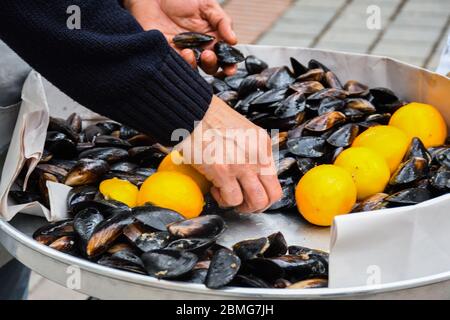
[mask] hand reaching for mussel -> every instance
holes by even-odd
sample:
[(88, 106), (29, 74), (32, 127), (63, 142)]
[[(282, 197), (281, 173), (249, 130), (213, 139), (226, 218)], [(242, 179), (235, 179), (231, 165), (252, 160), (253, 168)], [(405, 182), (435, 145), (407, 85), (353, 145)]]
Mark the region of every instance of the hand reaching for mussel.
[[(200, 61), (200, 66), (206, 73), (211, 74), (216, 73), (219, 67), (218, 59), (213, 49), (215, 41), (209, 42), (201, 47), (206, 50), (200, 52), (196, 49), (180, 48), (174, 45), (173, 39), (177, 34), (189, 32), (196, 32), (211, 35), (218, 41), (222, 40), (231, 45), (235, 45), (237, 40), (232, 28), (231, 20), (215, 0), (124, 0), (124, 7), (132, 14), (145, 30), (157, 29), (163, 33), (173, 48), (177, 50), (184, 59), (195, 68), (197, 67), (197, 61)], [(235, 73), (237, 68), (235, 64), (228, 64), (222, 67), (225, 75), (231, 75)], [(198, 60), (196, 55), (200, 55)]]

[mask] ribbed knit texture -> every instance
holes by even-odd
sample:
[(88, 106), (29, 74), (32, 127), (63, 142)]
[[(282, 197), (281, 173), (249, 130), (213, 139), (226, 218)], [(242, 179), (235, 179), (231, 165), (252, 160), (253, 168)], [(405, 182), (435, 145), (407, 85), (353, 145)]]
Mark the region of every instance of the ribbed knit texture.
[[(0, 38), (5, 42), (36, 70), (61, 90), (81, 104), (95, 111), (153, 136), (166, 145), (171, 145), (170, 137), (174, 129), (182, 128), (192, 131), (194, 127), (194, 122), (201, 119), (208, 108), (212, 95), (210, 87), (168, 44), (165, 38), (159, 31), (153, 30), (145, 32), (131, 15), (115, 0), (35, 0), (31, 1), (9, 0), (1, 0), (0, 9)], [(71, 30), (67, 26), (67, 8), (72, 5), (78, 5), (81, 9), (81, 30)]]

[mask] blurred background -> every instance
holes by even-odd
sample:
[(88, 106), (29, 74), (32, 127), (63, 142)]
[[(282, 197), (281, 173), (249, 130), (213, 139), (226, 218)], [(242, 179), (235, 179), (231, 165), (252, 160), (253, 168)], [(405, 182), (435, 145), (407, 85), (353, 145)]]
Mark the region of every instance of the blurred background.
[[(370, 54), (389, 56), (411, 64), (433, 70), (437, 68), (440, 56), (450, 33), (450, 0), (218, 0), (234, 21), (235, 30), (241, 43), (302, 47), (307, 47)], [(29, 299), (84, 299), (88, 297), (53, 283), (33, 273), (29, 285)]]

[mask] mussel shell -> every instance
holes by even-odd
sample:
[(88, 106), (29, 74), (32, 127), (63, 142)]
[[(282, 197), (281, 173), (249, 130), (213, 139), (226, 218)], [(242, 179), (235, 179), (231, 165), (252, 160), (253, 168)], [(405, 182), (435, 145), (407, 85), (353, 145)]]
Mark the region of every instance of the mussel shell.
[(112, 171), (119, 172), (131, 173), (140, 167), (137, 164), (125, 161), (123, 162), (119, 162), (114, 164), (110, 166), (110, 170)]
[(445, 166), (442, 166), (441, 168), (432, 174), (430, 180), (430, 184), (436, 189), (440, 191), (449, 191), (450, 189), (450, 169)]
[(207, 275), (205, 282), (206, 287), (213, 289), (221, 288), (231, 283), (234, 278), (238, 272), (240, 268), (241, 264), (240, 258), (236, 255), (229, 249), (219, 249), (214, 255), (211, 262)]
[(134, 172), (136, 175), (148, 177), (154, 174), (157, 170), (153, 168), (137, 168)]
[(369, 87), (365, 85), (354, 80), (348, 80), (344, 86), (344, 90), (345, 90), (349, 93), (349, 97), (361, 97), (366, 96), (369, 92)]
[(185, 32), (175, 35), (172, 40), (175, 45), (179, 48), (192, 48), (207, 44), (215, 40), (215, 37), (210, 35), (196, 32)]
[(86, 245), (94, 232), (95, 228), (102, 222), (104, 221), (104, 217), (97, 209), (93, 208), (87, 208), (82, 210), (75, 215), (73, 223), (75, 230), (82, 241), (84, 245)]
[(167, 225), (185, 220), (183, 216), (177, 212), (172, 210), (151, 205), (146, 205), (144, 206), (136, 207), (132, 209), (133, 215), (137, 221), (141, 222), (142, 224), (155, 230), (162, 231), (167, 231)]
[(278, 177), (283, 176), (289, 175), (293, 171), (295, 171), (296, 165), (297, 162), (295, 158), (291, 157), (284, 157), (275, 162)]
[(68, 171), (61, 167), (56, 165), (50, 164), (38, 164), (33, 174), (37, 174), (38, 177), (45, 173), (47, 173), (52, 175), (56, 177), (58, 181), (61, 181), (65, 179), (68, 174)]
[(270, 246), (268, 237), (260, 237), (262, 238), (244, 240), (234, 244), (232, 248), (235, 254), (243, 261), (263, 256), (264, 253)]
[(288, 247), (287, 243), (282, 233), (281, 232), (277, 232), (268, 236), (269, 243), (269, 247), (267, 249), (263, 254), (266, 257), (277, 257), (286, 254)]
[(387, 206), (387, 202), (385, 200), (387, 196), (388, 198), (388, 194), (384, 193), (378, 193), (371, 196), (370, 196), (359, 203), (358, 205), (353, 208), (352, 212), (363, 212), (377, 210), (385, 208)]
[(325, 72), (321, 69), (310, 69), (308, 71), (297, 77), (296, 77), (295, 81), (297, 82), (310, 81), (318, 81), (318, 82), (322, 81), (323, 77), (325, 76)]
[(79, 154), (79, 159), (84, 159), (103, 160), (109, 163), (113, 163), (115, 162), (122, 161), (128, 158), (128, 152), (122, 148), (110, 147), (94, 147), (96, 148), (89, 149), (84, 151)]
[(186, 239), (178, 239), (168, 244), (167, 248), (169, 249), (189, 251), (198, 254), (202, 253), (212, 245), (214, 244), (214, 239), (206, 238), (190, 238)]
[(217, 97), (224, 101), (225, 102), (232, 107), (235, 106), (238, 100), (238, 94), (237, 92), (232, 90), (227, 90), (229, 91), (224, 91), (217, 94)]
[(82, 132), (85, 137), (86, 142), (92, 142), (95, 136), (107, 134), (108, 133), (106, 129), (107, 128), (97, 126), (96, 124), (94, 124), (87, 126)]
[(79, 138), (78, 135), (66, 121), (66, 120), (60, 118), (50, 117), (48, 129), (48, 131), (56, 131), (62, 133), (68, 137), (68, 138), (74, 142), (77, 142)]
[(128, 212), (123, 212), (114, 215), (110, 218), (101, 222), (96, 227), (86, 246), (86, 255), (90, 258), (95, 257), (103, 253), (108, 250), (115, 240), (121, 235), (124, 228), (133, 222), (133, 216)]
[(238, 91), (241, 85), (245, 78), (239, 75), (231, 75), (233, 76), (228, 76), (224, 78), (224, 82), (231, 88), (229, 90), (225, 90), (221, 92), (232, 90), (233, 91)]
[(161, 279), (171, 279), (178, 278), (190, 272), (194, 268), (199, 258), (194, 254), (190, 252), (177, 250), (160, 249), (144, 253), (141, 257), (148, 275)]
[(448, 167), (446, 168), (450, 168), (450, 148), (448, 147), (446, 147), (440, 150), (435, 153), (434, 158), (436, 161), (442, 165)]
[(309, 69), (320, 68), (324, 70), (325, 72), (330, 71), (330, 69), (320, 62), (314, 59), (311, 59), (308, 63), (308, 67)]
[(297, 166), (299, 170), (301, 175), (303, 175), (316, 166), (317, 164), (313, 159), (307, 158), (297, 158)]
[(170, 241), (170, 236), (168, 232), (162, 231), (157, 232), (152, 232), (148, 233), (146, 232), (139, 235), (134, 241), (134, 243), (141, 251), (146, 252), (159, 249), (163, 249), (167, 247)]
[(290, 71), (287, 67), (279, 67), (267, 80), (266, 87), (269, 89), (281, 89), (289, 87), (295, 80), (295, 79)]
[(300, 94), (309, 95), (319, 92), (324, 89), (324, 87), (320, 82), (316, 81), (305, 81), (303, 82), (296, 82), (292, 84), (289, 86), (290, 90), (300, 93)]
[(234, 278), (231, 284), (233, 286), (243, 287), (254, 288), (272, 288), (272, 285), (262, 279), (250, 274), (246, 275), (242, 274), (237, 274)]
[(393, 91), (387, 88), (377, 87), (378, 88), (373, 88), (369, 90), (372, 97), (371, 103), (376, 107), (378, 111), (388, 112), (392, 112), (402, 105), (402, 102), (398, 98)]
[(53, 131), (48, 131), (46, 137), (45, 148), (56, 158), (66, 159), (70, 159), (77, 156), (76, 143), (65, 134), (61, 132)]
[(97, 187), (91, 186), (80, 186), (71, 189), (68, 194), (67, 199), (67, 208), (70, 213), (75, 214), (82, 209), (86, 208), (85, 206), (85, 202), (94, 200), (95, 197), (98, 191)]
[(62, 171), (60, 171), (60, 174), (65, 174), (65, 175), (77, 164), (77, 160), (56, 159), (55, 159), (53, 159), (47, 164), (55, 166), (63, 170), (68, 171), (65, 173)]
[(408, 188), (410, 189), (405, 189), (391, 195), (385, 198), (386, 201), (395, 206), (412, 205), (420, 203), (428, 200), (432, 198), (432, 196), (429, 190), (424, 188)]
[(140, 134), (139, 131), (127, 126), (121, 126), (119, 130), (119, 138), (126, 140), (128, 140)]
[(64, 184), (71, 186), (77, 186), (95, 183), (99, 181), (102, 176), (109, 170), (109, 166), (107, 162), (103, 160), (85, 159), (80, 159), (76, 165), (70, 170), (65, 179)]
[(72, 131), (78, 134), (81, 132), (82, 128), (82, 120), (80, 116), (76, 113), (72, 113), (66, 120), (67, 125), (72, 129)]
[(315, 279), (310, 279), (304, 280), (294, 283), (287, 287), (289, 289), (304, 289), (323, 288), (327, 288), (328, 286), (328, 281), (327, 279), (317, 278), (313, 278)]
[(412, 140), (410, 145), (405, 155), (403, 160), (405, 161), (409, 159), (411, 159), (415, 157), (422, 158), (426, 160), (428, 164), (431, 163), (432, 158), (431, 155), (425, 147), (420, 139), (416, 137), (415, 136)]
[(375, 113), (367, 116), (365, 119), (366, 122), (377, 122), (377, 123), (386, 125), (388, 124), (391, 117), (391, 114), (389, 113)]
[(207, 215), (205, 216), (201, 216), (188, 220), (184, 220), (176, 222), (171, 223), (167, 225), (167, 229), (172, 236), (176, 238), (207, 238), (214, 239), (218, 237), (226, 228), (225, 221), (220, 216), (216, 215)]
[(428, 174), (428, 164), (427, 160), (423, 159), (424, 158), (413, 157), (400, 165), (394, 173), (393, 173), (389, 182), (390, 185), (394, 185), (407, 184), (420, 179), (424, 177)]
[(220, 65), (235, 64), (239, 63), (245, 60), (245, 58), (243, 54), (237, 49), (222, 41), (220, 41), (216, 43), (214, 47), (214, 51), (216, 54)]
[(337, 125), (338, 125), (346, 121), (346, 116), (342, 113), (338, 111), (333, 111), (316, 117), (312, 119), (306, 123), (305, 128), (310, 131), (317, 132), (322, 132), (330, 129)]
[(258, 74), (262, 72), (264, 70), (268, 68), (268, 64), (260, 59), (252, 55), (250, 55), (246, 57), (245, 62), (245, 66), (247, 71), (250, 75), (253, 74)]
[(250, 106), (261, 105), (269, 105), (282, 101), (285, 97), (287, 89), (274, 89), (268, 91), (257, 97), (250, 103)]
[(298, 255), (303, 256), (308, 255), (320, 256), (326, 261), (328, 261), (329, 255), (329, 253), (321, 250), (309, 248), (307, 247), (296, 245), (292, 245), (288, 247), (288, 254), (291, 255)]
[(213, 92), (216, 93), (216, 94), (224, 91), (231, 90), (231, 89), (223, 80), (216, 78), (215, 77), (211, 84), (212, 88), (213, 88)]
[[(321, 100), (317, 110), (319, 116), (329, 112), (336, 111), (340, 111), (344, 109), (345, 105), (345, 101), (334, 97), (328, 97)], [(313, 104), (309, 104), (309, 108), (311, 109), (311, 106), (316, 106)]]
[(351, 145), (358, 134), (359, 132), (359, 126), (355, 124), (350, 123), (345, 125), (338, 129), (327, 138), (327, 142), (331, 145), (337, 147), (347, 147)]
[(259, 74), (254, 74), (244, 78), (240, 84), (238, 91), (239, 97), (245, 97), (258, 90), (259, 89), (263, 90), (266, 88), (267, 78), (267, 77), (262, 76)]
[(65, 236), (73, 236), (75, 233), (73, 225), (73, 219), (67, 219), (45, 225), (39, 228), (33, 233), (32, 237), (37, 241), (43, 244), (47, 245), (59, 238)]
[(120, 148), (125, 149), (131, 148), (132, 146), (129, 142), (120, 138), (108, 135), (99, 135), (93, 138), (93, 142), (95, 145), (95, 147), (116, 147)]
[(309, 69), (301, 63), (296, 59), (292, 57), (290, 59), (291, 64), (294, 74), (295, 77), (297, 77), (307, 72)]
[(142, 146), (134, 147), (128, 150), (128, 154), (131, 161), (136, 163), (142, 166), (157, 167), (166, 155), (158, 146), (154, 145), (152, 146)]
[(33, 202), (37, 201), (41, 201), (41, 196), (39, 193), (24, 191), (10, 191), (9, 194), (10, 195), (12, 199), (14, 199), (17, 204), (24, 204)]
[(296, 204), (295, 199), (295, 184), (293, 180), (289, 178), (285, 179), (281, 179), (280, 181), (282, 188), (282, 195), (281, 199), (274, 203), (267, 209), (268, 211), (293, 208)]
[(346, 108), (355, 109), (364, 113), (373, 113), (377, 111), (377, 110), (373, 104), (367, 100), (362, 98), (349, 98), (345, 100), (345, 106)]
[(190, 283), (199, 284), (203, 284), (205, 283), (208, 270), (208, 269), (201, 268), (197, 269), (194, 268), (186, 279), (182, 279), (185, 281)]
[(117, 178), (119, 179), (128, 181), (133, 184), (137, 186), (141, 186), (143, 184), (147, 177), (145, 176), (134, 173), (128, 172), (112, 171), (110, 171), (104, 175), (102, 179), (104, 180), (108, 179)]
[(57, 239), (48, 245), (50, 248), (66, 253), (70, 253), (76, 250), (76, 240), (74, 236), (72, 235), (66, 235), (68, 236), (63, 236)]
[(122, 250), (109, 255), (105, 255), (98, 260), (97, 263), (104, 266), (111, 267), (117, 269), (136, 273), (141, 274), (145, 274), (144, 266), (142, 261), (133, 251), (129, 250)]
[(289, 139), (287, 142), (287, 147), (289, 151), (293, 154), (301, 157), (310, 158), (318, 158), (322, 157), (325, 153), (326, 141), (323, 137), (310, 136), (306, 136), (295, 139)]
[(342, 90), (343, 88), (343, 86), (336, 74), (331, 71), (326, 71), (325, 74), (323, 81), (323, 82), (327, 84), (325, 85), (330, 88), (338, 89)]

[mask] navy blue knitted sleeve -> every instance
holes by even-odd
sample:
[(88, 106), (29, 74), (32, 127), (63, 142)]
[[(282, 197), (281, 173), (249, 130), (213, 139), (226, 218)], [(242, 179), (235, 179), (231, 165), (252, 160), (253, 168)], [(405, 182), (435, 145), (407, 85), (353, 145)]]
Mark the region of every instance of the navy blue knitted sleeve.
[[(64, 92), (83, 105), (99, 113), (150, 134), (163, 143), (170, 144), (170, 135), (174, 129), (183, 128), (192, 131), (196, 120), (200, 120), (208, 108), (212, 95), (211, 90), (206, 82), (170, 47), (162, 34), (155, 30), (145, 32), (131, 15), (123, 8), (117, 0), (2, 0), (0, 6), (0, 37), (26, 61), (46, 78)], [(67, 8), (72, 5), (78, 5), (81, 10), (80, 20), (82, 28), (72, 30), (67, 27)]]

